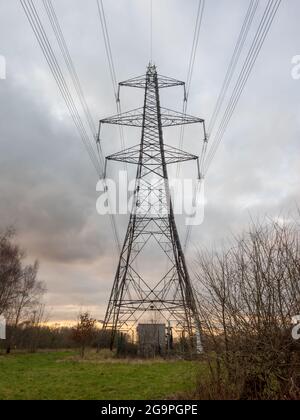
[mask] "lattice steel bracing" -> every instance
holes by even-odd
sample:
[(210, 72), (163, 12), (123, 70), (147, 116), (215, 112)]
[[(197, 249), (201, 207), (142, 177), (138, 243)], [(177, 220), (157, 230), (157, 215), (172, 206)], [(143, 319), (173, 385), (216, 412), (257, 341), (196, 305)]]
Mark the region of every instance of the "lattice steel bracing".
[[(155, 66), (149, 65), (145, 76), (138, 77), (122, 83), (119, 85), (144, 89), (145, 93), (143, 108), (105, 119), (100, 122), (100, 132), (102, 124), (113, 124), (136, 127), (140, 127), (142, 132), (140, 144), (136, 146), (107, 157), (108, 161), (126, 162), (137, 165), (137, 172), (132, 211), (111, 294), (104, 323), (104, 328), (112, 331), (112, 345), (117, 331), (134, 329), (146, 314), (154, 313), (159, 315), (160, 321), (169, 323), (176, 329), (191, 337), (200, 329), (196, 303), (185, 259), (176, 225), (170, 193), (167, 166), (178, 162), (197, 161), (199, 157), (164, 144), (163, 135), (163, 128), (187, 124), (202, 124), (205, 132), (204, 120), (162, 108), (160, 104), (160, 89), (186, 85), (182, 82), (158, 75)], [(149, 262), (153, 253), (154, 245), (161, 250), (161, 254), (167, 261), (167, 268), (158, 275), (155, 269), (149, 274), (149, 268), (144, 276), (139, 264), (141, 256), (149, 255)], [(155, 268), (160, 261), (153, 261)]]

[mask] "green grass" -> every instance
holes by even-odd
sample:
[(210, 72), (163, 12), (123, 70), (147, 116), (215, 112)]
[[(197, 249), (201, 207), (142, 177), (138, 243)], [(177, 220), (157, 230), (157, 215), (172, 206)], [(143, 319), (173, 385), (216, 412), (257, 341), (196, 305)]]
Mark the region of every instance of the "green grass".
[(25, 354), (18, 354), (7, 356), (0, 356), (0, 400), (14, 400), (18, 399), (25, 400), (72, 400), (76, 399), (97, 400), (113, 399), (117, 400), (138, 399), (165, 399), (175, 394), (191, 391), (195, 385), (196, 372), (203, 369), (203, 365), (194, 362), (176, 361), (172, 362), (156, 361), (149, 362), (133, 361), (102, 360), (90, 357), (83, 361), (79, 360), (72, 352)]

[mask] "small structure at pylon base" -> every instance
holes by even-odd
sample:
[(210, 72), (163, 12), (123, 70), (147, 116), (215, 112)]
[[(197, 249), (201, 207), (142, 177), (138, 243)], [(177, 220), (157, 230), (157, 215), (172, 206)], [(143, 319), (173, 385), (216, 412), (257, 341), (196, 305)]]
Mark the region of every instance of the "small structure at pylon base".
[(160, 356), (165, 356), (167, 348), (166, 324), (158, 324), (152, 323), (154, 324), (139, 324), (137, 328), (138, 340), (138, 354), (139, 356), (148, 358)]

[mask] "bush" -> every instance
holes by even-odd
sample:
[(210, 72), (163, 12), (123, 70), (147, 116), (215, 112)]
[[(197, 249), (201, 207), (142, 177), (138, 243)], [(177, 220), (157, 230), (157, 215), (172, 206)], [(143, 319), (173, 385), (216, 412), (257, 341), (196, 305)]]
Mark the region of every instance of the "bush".
[(266, 226), (253, 225), (248, 233), (234, 240), (233, 246), (228, 250), (221, 253), (203, 254), (199, 256), (199, 308), (203, 333), (203, 341), (207, 351), (210, 370), (209, 378), (199, 379), (198, 391), (215, 399), (229, 397), (241, 399), (294, 399), (300, 396), (300, 369), (299, 346), (291, 337), (291, 324), (293, 316), (300, 314), (300, 241), (299, 228), (296, 224), (290, 225), (280, 225), (274, 222)]

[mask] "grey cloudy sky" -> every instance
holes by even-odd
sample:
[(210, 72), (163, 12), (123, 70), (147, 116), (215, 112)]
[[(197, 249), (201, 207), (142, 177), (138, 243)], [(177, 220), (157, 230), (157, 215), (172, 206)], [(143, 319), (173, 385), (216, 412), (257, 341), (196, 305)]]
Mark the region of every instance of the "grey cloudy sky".
[[(18, 0), (0, 0), (0, 54), (7, 59), (7, 79), (0, 81), (0, 229), (13, 224), (17, 227), (20, 243), (26, 248), (29, 260), (38, 258), (41, 264), (40, 277), (47, 283), (48, 293), (46, 298), (52, 321), (74, 319), (80, 308), (89, 308), (97, 317), (102, 318), (117, 264), (117, 259), (108, 218), (103, 218), (96, 214), (96, 187), (97, 177), (69, 116)], [(273, 217), (293, 211), (299, 203), (300, 159), (300, 82), (291, 77), (292, 57), (300, 54), (300, 0), (282, 0), (282, 4), (236, 111), (206, 180), (206, 214), (204, 224), (193, 231), (193, 244), (187, 258), (192, 264), (196, 246), (210, 246), (245, 228), (251, 215), (269, 215)], [(189, 113), (210, 119), (249, 2), (244, 0), (207, 0), (190, 97)], [(95, 121), (115, 113), (115, 106), (95, 0), (52, 0), (61, 24)], [(104, 0), (118, 80), (123, 80), (143, 73), (149, 60), (149, 0)], [(198, 4), (197, 0), (154, 0), (154, 59), (160, 73), (185, 81)], [(120, 149), (118, 131), (112, 128), (104, 128), (104, 154)], [(182, 106), (182, 93), (176, 90), (163, 95), (163, 103), (179, 111)], [(195, 129), (186, 130), (185, 149), (200, 154), (200, 144)], [(122, 94), (124, 110), (138, 107), (141, 98), (129, 90)], [(35, 0), (58, 57), (60, 57), (40, 0)], [(174, 131), (165, 137), (173, 146), (178, 146), (178, 133)], [(126, 219), (118, 217), (121, 238), (125, 233)], [(135, 143), (130, 130), (126, 131), (127, 144)], [(261, 16), (267, 0), (262, 0), (257, 18)]]

